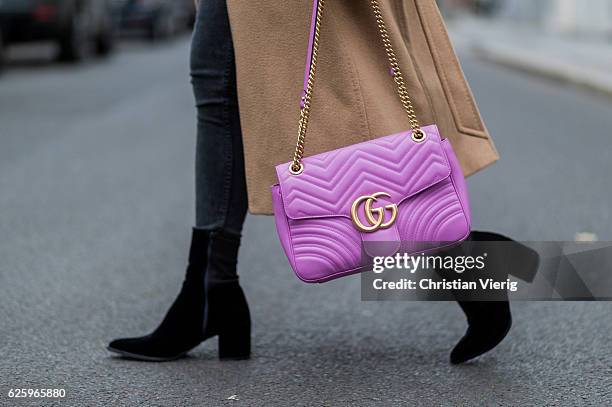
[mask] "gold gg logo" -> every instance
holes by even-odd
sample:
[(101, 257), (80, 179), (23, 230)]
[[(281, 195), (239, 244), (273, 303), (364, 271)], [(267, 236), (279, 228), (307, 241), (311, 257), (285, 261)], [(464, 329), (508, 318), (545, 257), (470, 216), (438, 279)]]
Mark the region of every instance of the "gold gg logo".
[[(386, 197), (390, 198), (389, 194), (383, 192), (379, 192), (368, 196), (361, 196), (353, 202), (351, 209), (351, 217), (353, 222), (358, 229), (363, 232), (373, 232), (377, 230), (389, 228), (396, 220), (398, 212), (398, 208), (396, 204), (389, 204), (384, 207), (372, 208), (373, 203), (376, 202), (378, 197)], [(364, 225), (358, 215), (358, 210), (362, 204), (365, 217), (369, 225)], [(391, 218), (385, 223), (385, 210), (391, 211)]]

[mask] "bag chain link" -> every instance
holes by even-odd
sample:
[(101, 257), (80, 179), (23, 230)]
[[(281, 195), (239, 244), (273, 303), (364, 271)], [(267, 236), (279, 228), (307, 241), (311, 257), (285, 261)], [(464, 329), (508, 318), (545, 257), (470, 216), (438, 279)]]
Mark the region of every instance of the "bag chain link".
[[(316, 71), (320, 39), (321, 24), (325, 0), (319, 0), (316, 13), (311, 61), (305, 94), (302, 100), (303, 104), (300, 113), (298, 132), (298, 139), (292, 163), (290, 165), (290, 172), (297, 175), (302, 172), (303, 168), (302, 160), (304, 153), (305, 141), (310, 115), (310, 111)], [(418, 121), (412, 101), (409, 95), (399, 63), (390, 39), (384, 18), (378, 0), (370, 0), (371, 5), (385, 50), (389, 61), (391, 73), (395, 82), (400, 99), (404, 109), (408, 116), (413, 135), (418, 140), (423, 139), (425, 136)]]

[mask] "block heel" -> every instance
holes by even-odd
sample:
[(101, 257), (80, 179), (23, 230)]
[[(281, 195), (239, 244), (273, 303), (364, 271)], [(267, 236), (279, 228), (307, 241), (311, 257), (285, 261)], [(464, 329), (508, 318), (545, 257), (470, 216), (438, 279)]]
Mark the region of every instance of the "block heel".
[(251, 350), (251, 338), (250, 327), (245, 327), (229, 330), (226, 332), (219, 334), (218, 341), (218, 351), (219, 359), (226, 360), (242, 360), (250, 358)]

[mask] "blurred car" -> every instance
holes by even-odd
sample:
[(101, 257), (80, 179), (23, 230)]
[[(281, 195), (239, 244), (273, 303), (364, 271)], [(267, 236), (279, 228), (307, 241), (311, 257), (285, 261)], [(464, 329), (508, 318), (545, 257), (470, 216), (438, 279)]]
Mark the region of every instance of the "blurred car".
[(475, 13), (481, 15), (493, 15), (499, 8), (500, 4), (500, 0), (473, 0), (473, 8)]
[(81, 60), (86, 54), (88, 50), (93, 48), (96, 53), (100, 55), (109, 54), (113, 48), (115, 39), (115, 27), (113, 22), (112, 11), (109, 0), (0, 0), (0, 35), (3, 39), (5, 47), (11, 44), (34, 41), (50, 40), (59, 43), (59, 56), (62, 60), (73, 61)]
[(115, 17), (121, 30), (125, 31), (130, 30), (138, 30), (145, 33), (147, 37), (153, 40), (166, 38), (183, 29), (192, 25), (195, 18), (195, 6), (193, 0), (113, 0), (113, 4)]
[(0, 72), (1, 72), (4, 66), (4, 45), (3, 41), (2, 30), (1, 25), (0, 27)]

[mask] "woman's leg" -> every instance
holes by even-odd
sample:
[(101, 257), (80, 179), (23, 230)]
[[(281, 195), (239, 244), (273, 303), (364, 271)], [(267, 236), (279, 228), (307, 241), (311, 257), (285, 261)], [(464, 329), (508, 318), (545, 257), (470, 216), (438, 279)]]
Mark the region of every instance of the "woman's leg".
[(197, 110), (198, 128), (196, 154), (196, 229), (210, 232), (206, 267), (204, 271), (204, 289), (205, 305), (204, 338), (219, 335), (219, 357), (224, 358), (244, 358), (250, 355), (250, 316), (247, 301), (239, 284), (236, 268), (242, 228), (248, 207), (242, 138), (238, 103), (235, 59), (228, 14), (225, 0), (201, 0), (193, 40), (191, 58), (191, 75)]
[(115, 340), (107, 347), (110, 351), (135, 359), (155, 361), (172, 360), (182, 356), (204, 340), (219, 335), (219, 357), (232, 359), (247, 358), (250, 354), (250, 316), (247, 301), (238, 282), (236, 267), (241, 232), (247, 209), (247, 201), (241, 133), (238, 108), (234, 54), (225, 0), (201, 0), (192, 41), (191, 66), (193, 87), (197, 110), (196, 191), (196, 226), (193, 231), (188, 268), (181, 291), (160, 325), (152, 334), (141, 337)]
[(201, 0), (193, 40), (191, 56), (191, 75), (197, 111), (196, 184), (196, 227), (205, 230), (222, 229), (235, 234), (240, 234), (247, 210), (247, 197), (242, 140), (238, 104), (234, 52), (225, 0)]

